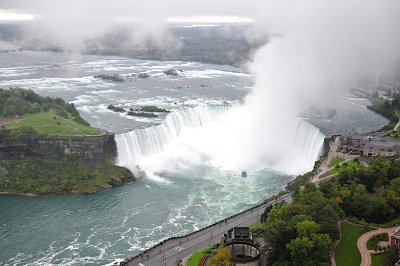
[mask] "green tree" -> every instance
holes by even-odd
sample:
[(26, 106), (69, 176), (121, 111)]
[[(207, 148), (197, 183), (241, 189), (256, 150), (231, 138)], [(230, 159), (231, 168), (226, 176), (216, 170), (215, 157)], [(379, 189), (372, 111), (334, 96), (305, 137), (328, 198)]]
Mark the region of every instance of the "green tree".
[(220, 248), (219, 248), (217, 253), (213, 256), (209, 260), (207, 265), (212, 266), (230, 266), (230, 258), (229, 251), (227, 247), (222, 247)]
[(306, 221), (300, 222), (297, 225), (297, 233), (298, 237), (305, 237), (310, 236), (318, 232), (321, 226), (313, 221), (307, 220)]

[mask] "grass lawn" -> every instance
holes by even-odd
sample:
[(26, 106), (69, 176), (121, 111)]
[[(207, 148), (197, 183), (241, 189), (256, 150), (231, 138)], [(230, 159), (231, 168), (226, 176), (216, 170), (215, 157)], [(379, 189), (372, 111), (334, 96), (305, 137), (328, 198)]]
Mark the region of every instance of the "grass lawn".
[(8, 127), (31, 127), (35, 129), (39, 134), (47, 135), (55, 135), (59, 134), (66, 135), (81, 135), (85, 134), (94, 135), (98, 135), (102, 133), (99, 130), (80, 124), (72, 120), (74, 117), (64, 118), (56, 115), (51, 112), (42, 112), (27, 116), (26, 118), (20, 121), (13, 122), (5, 125)]
[(205, 255), (209, 255), (211, 250), (214, 249), (216, 250), (220, 243), (221, 242), (218, 242), (214, 244), (196, 252), (192, 254), (189, 258), (187, 262), (187, 266), (197, 266), (197, 264), (201, 258)]
[(352, 160), (353, 161), (349, 161), (348, 160), (347, 165), (343, 165), (346, 164), (346, 163), (344, 163), (337, 168), (336, 167), (328, 172), (328, 174), (336, 174), (344, 171), (351, 168), (356, 168), (360, 167), (361, 163), (359, 162), (355, 162)]
[(372, 266), (380, 266), (385, 256), (385, 253), (382, 253), (378, 254), (372, 254), (371, 256), (372, 262)]
[(332, 158), (332, 159), (329, 164), (329, 167), (332, 167), (337, 165), (344, 161), (345, 161), (345, 159), (335, 156), (337, 157)]
[(346, 222), (341, 222), (341, 239), (335, 251), (335, 258), (337, 266), (359, 266), (361, 261), (361, 256), (358, 250), (357, 245), (357, 241), (359, 237), (363, 234), (368, 231), (368, 229), (350, 224)]

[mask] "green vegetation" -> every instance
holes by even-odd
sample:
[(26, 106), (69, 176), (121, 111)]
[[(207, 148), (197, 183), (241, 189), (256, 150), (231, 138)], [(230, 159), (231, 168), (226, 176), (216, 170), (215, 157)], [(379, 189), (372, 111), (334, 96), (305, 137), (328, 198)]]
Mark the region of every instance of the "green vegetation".
[(237, 68), (241, 68), (241, 66), (242, 64), (238, 62), (236, 63), (234, 63), (231, 65)]
[[(160, 108), (156, 106), (143, 106), (140, 110), (140, 111), (147, 112), (169, 112), (168, 110), (161, 108)], [(133, 111), (135, 110), (130, 110)]]
[(339, 174), (335, 179), (325, 182), (321, 182), (320, 189), (327, 196), (336, 200), (341, 208), (348, 217), (353, 217), (371, 223), (382, 223), (390, 221), (398, 217), (400, 210), (400, 161), (392, 160), (386, 160), (383, 158), (379, 157), (371, 162), (368, 168), (362, 167), (358, 169), (347, 169)]
[(97, 135), (101, 134), (101, 131), (90, 127), (84, 124), (81, 124), (75, 121), (72, 115), (68, 114), (67, 119), (51, 112), (43, 112), (27, 116), (22, 120), (6, 124), (6, 127), (10, 128), (29, 127), (34, 129), (38, 134), (43, 135), (83, 135), (81, 134)]
[(391, 266), (395, 264), (400, 258), (400, 250), (398, 246), (396, 245), (390, 245), (385, 253), (381, 254), (380, 255), (379, 257), (375, 258), (372, 255), (372, 265), (374, 265), (374, 259), (376, 264), (380, 262), (379, 266)]
[[(165, 112), (165, 113), (169, 112), (168, 110), (164, 109), (154, 106), (145, 106), (139, 109), (130, 108), (130, 111), (128, 111), (127, 115), (133, 116), (144, 117), (155, 118), (159, 116), (153, 113), (156, 112)], [(106, 107), (109, 109), (114, 111), (115, 112), (119, 112), (123, 113), (127, 111), (124, 108), (115, 106), (116, 105), (110, 104)]]
[(80, 135), (84, 134), (97, 135), (102, 133), (98, 130), (94, 129), (84, 120), (81, 117), (73, 104), (67, 103), (60, 98), (43, 97), (30, 90), (19, 88), (11, 88), (7, 90), (0, 89), (0, 116), (5, 117), (5, 123), (2, 130), (15, 130), (13, 132), (18, 132), (14, 129), (30, 127), (37, 133), (41, 135), (53, 135), (57, 134), (70, 135)]
[(76, 156), (65, 156), (57, 158), (22, 158), (18, 160), (0, 160), (0, 192), (23, 193), (31, 193), (40, 195), (49, 194), (60, 194), (73, 191), (73, 192), (92, 193), (111, 185), (116, 185), (133, 180), (133, 176), (127, 169), (113, 165), (112, 163), (104, 162), (98, 167), (89, 169), (81, 165), (81, 160)]
[(77, 123), (89, 126), (87, 122), (81, 118), (73, 103), (71, 105), (60, 98), (43, 97), (30, 90), (19, 88), (11, 88), (7, 90), (0, 89), (0, 117), (13, 117), (32, 114), (51, 111), (62, 117), (71, 119)]
[(229, 266), (231, 265), (230, 260), (229, 249), (226, 247), (220, 247), (218, 250), (218, 252), (210, 258), (207, 264), (209, 266)]
[(381, 233), (383, 234), (379, 234), (372, 237), (367, 241), (367, 248), (370, 250), (378, 250), (380, 249), (379, 242), (382, 241), (388, 241), (389, 239), (389, 237), (387, 233)]
[(0, 143), (10, 143), (21, 142), (29, 146), (30, 145), (34, 145), (38, 139), (39, 135), (33, 128), (29, 127), (21, 127), (23, 128), (7, 129), (1, 129), (0, 132)]
[(393, 226), (399, 224), (400, 224), (400, 216), (398, 217), (393, 219), (387, 222), (375, 224), (378, 226), (384, 226), (382, 227), (389, 226)]
[[(94, 168), (87, 166), (80, 151), (69, 147), (65, 150), (55, 143), (61, 141), (70, 145), (73, 141), (77, 141), (79, 148), (86, 150), (90, 145), (84, 140), (98, 141), (97, 137), (87, 137), (83, 135), (102, 135), (101, 131), (91, 128), (87, 122), (82, 119), (73, 104), (69, 104), (59, 98), (42, 97), (32, 91), (18, 88), (12, 88), (8, 90), (0, 90), (0, 113), (5, 116), (11, 113), (14, 117), (7, 117), (2, 119), (5, 123), (0, 130), (0, 143), (5, 145), (3, 150), (5, 155), (0, 162), (0, 192), (17, 194), (26, 193), (38, 195), (57, 194), (72, 192), (92, 193), (105, 188), (120, 184), (135, 179), (127, 169), (113, 165), (111, 155), (115, 153), (110, 147), (106, 146), (100, 151), (99, 157), (90, 162), (98, 166)], [(75, 155), (66, 155), (64, 153), (75, 153)]]
[(126, 112), (126, 111), (125, 109), (121, 107), (117, 107), (112, 104), (109, 104), (107, 107), (107, 109), (113, 110), (115, 112)]
[(360, 236), (365, 233), (369, 231), (369, 228), (357, 226), (346, 222), (341, 222), (341, 233), (342, 237), (335, 251), (335, 258), (337, 266), (359, 266), (361, 261), (361, 256), (358, 250), (357, 245), (357, 241)]
[(344, 160), (345, 162), (345, 159), (335, 156), (337, 157), (332, 158), (332, 159), (329, 164), (328, 166), (331, 167), (335, 166), (343, 162)]
[(385, 253), (382, 253), (378, 254), (371, 254), (372, 264), (372, 266), (381, 266), (384, 261), (385, 257)]
[(347, 170), (356, 169), (360, 167), (361, 165), (361, 163), (357, 160), (351, 160), (353, 161), (345, 162), (341, 165), (336, 164), (336, 167), (333, 169), (332, 169), (329, 171), (328, 172), (329, 175), (336, 174), (343, 172)]
[(274, 265), (314, 265), (318, 265), (329, 262), (328, 254), (332, 240), (339, 238), (339, 231), (337, 225), (339, 219), (337, 202), (326, 199), (314, 184), (307, 184), (304, 189), (295, 191), (293, 195), (293, 203), (287, 205), (283, 203), (276, 204), (266, 210), (265, 222), (252, 226), (252, 232), (263, 238), (269, 244), (271, 249), (268, 260)]
[[(320, 183), (318, 188), (310, 182), (301, 187), (295, 187), (292, 195), (293, 203), (286, 205), (281, 203), (265, 210), (262, 216), (261, 223), (252, 225), (251, 231), (264, 239), (270, 246), (269, 261), (278, 265), (317, 265), (327, 262), (327, 256), (330, 240), (337, 240), (339, 236), (339, 231), (337, 227), (337, 221), (344, 218), (365, 223), (382, 223), (396, 220), (400, 211), (400, 161), (378, 157), (371, 162), (367, 168), (355, 161), (349, 162), (346, 169), (338, 173), (336, 177)], [(342, 225), (342, 239), (336, 252), (338, 265), (359, 265), (359, 256), (356, 244), (359, 235), (371, 229), (367, 227), (358, 227), (345, 222)], [(315, 236), (312, 234), (327, 234), (328, 238), (324, 236)], [(318, 249), (314, 249), (319, 245), (315, 243), (321, 244)], [(302, 230), (303, 226), (309, 229)]]
[[(399, 120), (400, 100), (400, 93), (395, 93), (387, 95), (393, 100), (387, 100), (383, 98), (379, 97), (379, 93), (374, 93), (369, 97), (372, 102), (372, 103), (368, 108), (373, 111), (381, 115), (389, 120), (389, 124), (382, 129), (385, 130), (391, 130), (396, 125)], [(396, 131), (395, 133), (391, 133), (391, 135), (395, 137), (399, 137), (399, 135)]]
[(212, 255), (217, 253), (217, 251), (221, 244), (220, 240), (219, 242), (205, 248), (194, 253), (190, 256), (187, 262), (187, 266), (197, 266), (198, 263), (203, 256), (208, 255)]
[(127, 114), (131, 116), (135, 116), (144, 117), (155, 118), (159, 116), (153, 113), (145, 112), (137, 112), (129, 111)]
[(106, 74), (107, 75), (98, 75), (93, 77), (97, 78), (107, 81), (117, 83), (126, 81), (119, 75), (117, 74), (110, 75)]

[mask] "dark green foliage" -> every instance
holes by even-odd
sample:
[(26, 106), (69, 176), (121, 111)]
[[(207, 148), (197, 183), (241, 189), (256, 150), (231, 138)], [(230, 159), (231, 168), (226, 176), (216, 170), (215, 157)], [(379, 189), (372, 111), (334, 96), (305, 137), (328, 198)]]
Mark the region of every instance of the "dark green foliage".
[(76, 156), (62, 156), (55, 158), (27, 158), (19, 160), (0, 160), (0, 192), (25, 193), (43, 194), (58, 193), (63, 193), (72, 191), (81, 192), (95, 192), (107, 184), (121, 184), (125, 181), (133, 180), (133, 177), (127, 169), (116, 166), (108, 162), (104, 162), (96, 168), (88, 169), (82, 166), (80, 159)]
[(98, 75), (93, 77), (97, 78), (107, 81), (117, 83), (126, 81), (121, 77), (121, 76), (117, 74), (111, 75), (105, 74), (107, 75)]
[(86, 121), (81, 118), (79, 113), (75, 107), (73, 103), (70, 104), (59, 98), (42, 97), (31, 90), (20, 88), (11, 88), (7, 90), (0, 89), (0, 116), (3, 117), (19, 116), (37, 113), (42, 112), (46, 112), (52, 110), (58, 115), (67, 118), (71, 115), (74, 121), (84, 125), (89, 125)]
[[(338, 222), (342, 217), (353, 218), (373, 223), (382, 223), (398, 217), (400, 212), (400, 161), (394, 160), (386, 160), (382, 158), (376, 158), (367, 168), (363, 167), (356, 169), (351, 168), (344, 171), (335, 178), (320, 183), (319, 188), (309, 182), (302, 188), (297, 188), (292, 195), (293, 201), (290, 205), (278, 204), (267, 210), (263, 216), (262, 224), (254, 228), (257, 235), (262, 236), (270, 246), (269, 259), (272, 265), (319, 265), (328, 261), (328, 251), (331, 240), (339, 240)], [(386, 259), (386, 265), (392, 265), (388, 261), (393, 262), (397, 257), (391, 252), (390, 258)]]
[(131, 116), (135, 116), (144, 117), (154, 118), (159, 117), (156, 114), (147, 112), (137, 112), (129, 111), (127, 114)]
[(381, 266), (391, 266), (395, 264), (400, 258), (400, 251), (398, 246), (396, 245), (392, 245), (390, 246), (389, 246), (384, 258), (382, 261)]
[(35, 143), (37, 139), (39, 136), (33, 128), (29, 127), (21, 127), (23, 128), (5, 129), (0, 129), (0, 143), (4, 143), (2, 144), (9, 143), (22, 142), (29, 145), (30, 144)]
[(372, 98), (371, 97), (372, 105), (368, 106), (369, 109), (383, 116), (389, 120), (389, 125), (384, 127), (384, 129), (392, 129), (394, 125), (398, 122), (399, 118), (395, 113), (398, 108), (400, 108), (400, 93), (393, 93), (392, 95), (393, 99), (392, 101), (386, 100), (382, 98), (379, 97), (379, 94), (374, 94)]
[(110, 104), (106, 107), (109, 109), (114, 111), (115, 112), (126, 112), (126, 111), (125, 109), (121, 107), (117, 107), (112, 104)]
[(356, 170), (350, 170), (340, 173), (335, 180), (329, 181), (332, 186), (336, 186), (336, 192), (332, 193), (324, 185), (323, 190), (327, 195), (335, 196), (340, 199), (340, 206), (347, 215), (353, 217), (366, 220), (367, 222), (378, 223), (382, 223), (396, 218), (400, 212), (399, 200), (400, 196), (398, 186), (400, 183), (399, 177), (400, 171), (400, 163), (395, 160), (385, 160), (382, 158), (378, 158), (371, 162), (369, 168), (363, 168)]
[(169, 112), (168, 110), (161, 108), (160, 108), (156, 106), (145, 106), (140, 109), (140, 110), (144, 112)]
[(339, 218), (337, 214), (337, 204), (326, 199), (320, 191), (313, 185), (308, 185), (302, 190), (294, 193), (294, 202), (289, 205), (281, 203), (275, 205), (266, 212), (266, 218), (264, 223), (254, 229), (258, 235), (264, 237), (266, 241), (270, 246), (269, 259), (272, 265), (317, 265), (328, 260), (328, 252), (332, 239), (338, 239), (339, 234), (337, 224)]
[(388, 234), (386, 233), (381, 233), (383, 234), (376, 235), (371, 238), (367, 241), (367, 248), (370, 250), (377, 250), (381, 247), (377, 244), (381, 241), (388, 241), (389, 239)]

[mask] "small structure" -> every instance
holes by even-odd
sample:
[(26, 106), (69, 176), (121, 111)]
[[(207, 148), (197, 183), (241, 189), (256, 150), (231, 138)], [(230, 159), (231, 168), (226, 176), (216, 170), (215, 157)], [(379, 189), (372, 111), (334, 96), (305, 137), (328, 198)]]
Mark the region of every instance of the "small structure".
[(372, 135), (364, 136), (358, 133), (354, 129), (342, 138), (343, 143), (345, 143), (350, 153), (369, 157), (372, 156), (383, 156), (387, 157), (400, 156), (400, 141), (390, 138), (384, 134), (376, 134)]
[(246, 171), (242, 171), (241, 176), (243, 177), (247, 177), (247, 172)]
[(229, 229), (227, 234), (224, 234), (223, 242), (225, 247), (229, 249), (231, 265), (234, 266), (260, 266), (260, 248), (258, 244), (254, 243), (251, 232), (248, 227), (236, 227)]
[(400, 246), (400, 229), (396, 230), (390, 237), (390, 242), (391, 244)]

